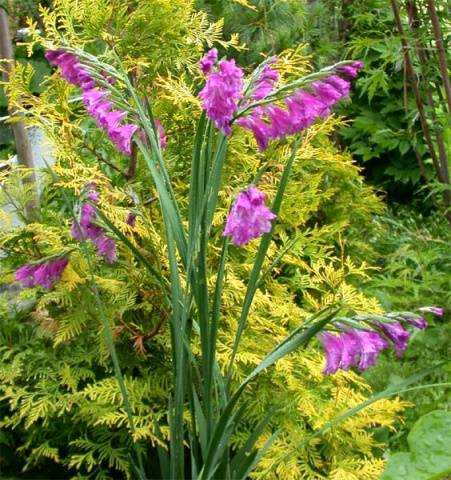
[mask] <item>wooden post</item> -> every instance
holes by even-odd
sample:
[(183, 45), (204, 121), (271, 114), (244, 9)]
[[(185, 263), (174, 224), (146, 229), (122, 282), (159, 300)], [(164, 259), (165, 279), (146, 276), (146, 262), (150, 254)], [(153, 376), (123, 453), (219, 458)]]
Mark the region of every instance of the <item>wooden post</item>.
[[(14, 59), (12, 42), (10, 36), (8, 16), (4, 8), (0, 4), (0, 62), (2, 62), (2, 80), (8, 83)], [(11, 124), (14, 137), (19, 166), (20, 165), (30, 168), (34, 167), (31, 147), (25, 126), (23, 122), (15, 122)], [(35, 215), (38, 205), (38, 197), (34, 173), (23, 180), (28, 184), (34, 185), (34, 199), (26, 208), (26, 217), (32, 219)], [(8, 112), (11, 116), (17, 115), (16, 110), (9, 105)]]

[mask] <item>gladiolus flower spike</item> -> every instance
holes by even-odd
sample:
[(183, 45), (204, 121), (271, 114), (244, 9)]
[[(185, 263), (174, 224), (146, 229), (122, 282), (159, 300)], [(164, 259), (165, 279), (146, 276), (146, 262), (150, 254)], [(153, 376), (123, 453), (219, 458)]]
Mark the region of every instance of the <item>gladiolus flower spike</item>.
[(61, 276), (65, 269), (68, 263), (68, 258), (65, 256), (38, 264), (26, 264), (18, 269), (15, 274), (15, 280), (19, 282), (24, 288), (32, 288), (39, 285), (48, 290), (50, 290), (56, 282), (60, 280)]
[[(68, 82), (81, 88), (83, 93), (83, 101), (89, 114), (94, 118), (98, 127), (104, 129), (108, 137), (113, 143), (118, 151), (130, 155), (131, 149), (132, 138), (139, 128), (135, 123), (126, 123), (128, 114), (124, 111), (114, 109), (114, 103), (109, 98), (110, 93), (106, 90), (97, 87), (95, 81), (83, 67), (78, 58), (74, 54), (58, 50), (48, 50), (45, 55), (46, 59), (53, 65), (60, 67), (61, 76)], [(156, 124), (160, 138), (160, 142), (161, 148), (165, 148), (167, 141), (165, 133), (161, 124), (158, 120)]]
[[(83, 203), (80, 209), (80, 214), (78, 222), (73, 221), (71, 228), (71, 233), (73, 238), (78, 241), (89, 239), (95, 247), (97, 252), (107, 263), (112, 264), (117, 260), (117, 256), (116, 245), (113, 239), (112, 239), (106, 235), (104, 229), (95, 224), (96, 216), (96, 211), (94, 206), (89, 203)], [(88, 184), (89, 186), (88, 197), (94, 198), (94, 193), (98, 193), (93, 185), (94, 184)], [(98, 199), (98, 194), (95, 197), (96, 202)]]
[[(247, 114), (238, 118), (237, 124), (253, 133), (260, 150), (265, 150), (271, 140), (282, 139), (289, 135), (298, 133), (304, 129), (309, 127), (319, 118), (323, 118), (331, 113), (331, 109), (340, 99), (348, 97), (351, 87), (351, 80), (355, 78), (363, 66), (362, 62), (356, 61), (351, 64), (338, 66), (333, 74), (312, 83), (308, 90), (297, 89), (276, 103), (255, 107)], [(244, 73), (233, 61), (223, 60), (217, 63), (217, 52), (214, 48), (208, 52), (199, 64), (202, 71), (207, 78), (206, 84), (199, 94), (203, 101), (202, 105), (208, 117), (224, 135), (231, 135), (231, 124), (240, 107), (249, 108), (249, 102), (263, 100), (272, 93), (279, 78), (278, 72), (271, 65), (278, 60), (274, 58), (264, 65), (257, 79), (252, 82), (251, 93), (247, 92), (244, 99)]]
[[(355, 327), (355, 320), (352, 327), (348, 327), (341, 322), (334, 325), (339, 331), (338, 333), (322, 332), (318, 335), (325, 352), (326, 362), (323, 374), (335, 374), (339, 369), (347, 370), (353, 367), (363, 371), (375, 365), (380, 352), (393, 346), (397, 357), (401, 356), (407, 347), (410, 334), (403, 326), (407, 324), (419, 329), (424, 329), (428, 326), (425, 319), (415, 313), (386, 313), (386, 321), (381, 321), (379, 317), (373, 320), (367, 317), (365, 327), (361, 329)], [(423, 307), (418, 310), (439, 314), (444, 310), (439, 307)], [(393, 321), (394, 317), (398, 321)]]

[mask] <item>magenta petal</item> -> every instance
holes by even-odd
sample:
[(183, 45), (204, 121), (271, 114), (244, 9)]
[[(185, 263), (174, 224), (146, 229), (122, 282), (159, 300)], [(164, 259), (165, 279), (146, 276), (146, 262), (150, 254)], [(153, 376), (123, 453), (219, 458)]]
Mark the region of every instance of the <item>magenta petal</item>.
[(208, 75), (211, 71), (218, 58), (218, 52), (216, 48), (212, 48), (201, 60), (200, 59), (199, 66), (201, 70), (204, 75)]
[(311, 85), (312, 89), (319, 100), (327, 106), (333, 106), (342, 96), (339, 90), (335, 88), (332, 84), (325, 81), (316, 81)]
[(387, 337), (393, 342), (397, 356), (401, 356), (405, 349), (406, 349), (409, 337), (409, 332), (403, 328), (399, 322), (389, 323), (385, 323), (379, 322), (378, 325)]
[(104, 235), (97, 237), (93, 242), (97, 249), (98, 254), (103, 257), (106, 262), (110, 264), (114, 263), (117, 259), (117, 255), (116, 246), (114, 240)]
[(138, 126), (134, 124), (127, 124), (111, 129), (108, 133), (110, 138), (115, 145), (117, 150), (124, 153), (131, 155), (131, 141), (134, 134), (138, 129)]
[(96, 211), (95, 207), (88, 203), (84, 203), (81, 208), (80, 221), (80, 225), (85, 228), (89, 226), (92, 222), (96, 215)]
[(444, 308), (440, 307), (430, 306), (426, 306), (428, 307), (422, 307), (418, 309), (419, 311), (423, 312), (427, 312), (432, 313), (438, 316), (443, 316), (445, 311)]
[(109, 101), (105, 101), (99, 100), (101, 101), (96, 102), (93, 106), (89, 108), (90, 113), (95, 120), (98, 126), (105, 128), (107, 127), (107, 118), (110, 113), (113, 106), (113, 103)]
[(64, 52), (63, 52), (60, 50), (48, 50), (44, 55), (48, 62), (54, 65), (57, 65), (60, 57)]
[(330, 75), (332, 76), (325, 78), (325, 82), (330, 84), (339, 92), (341, 97), (348, 97), (351, 88), (351, 84), (349, 81), (345, 80), (340, 77), (336, 75)]
[(129, 212), (129, 213), (126, 220), (126, 224), (127, 224), (133, 228), (135, 227), (136, 223), (136, 219), (137, 215), (135, 213), (131, 212)]
[(206, 83), (199, 96), (203, 100), (202, 106), (207, 113), (208, 118), (214, 122), (216, 127), (221, 130), (224, 135), (230, 135), (231, 131), (230, 124), (238, 107), (238, 102), (242, 97), (243, 79), (244, 73), (240, 68), (236, 66), (234, 60), (222, 60), (218, 65), (218, 71), (213, 73), (209, 73)]
[(24, 287), (29, 288), (39, 285), (47, 289), (51, 289), (54, 283), (59, 280), (63, 272), (67, 265), (68, 261), (68, 257), (63, 257), (58, 259), (53, 260), (36, 265), (26, 265), (20, 268), (16, 272), (16, 280), (20, 282)]
[(326, 359), (326, 365), (322, 372), (325, 374), (331, 374), (335, 373), (338, 369), (341, 361), (342, 355), (342, 343), (341, 338), (332, 334), (325, 332), (320, 335), (320, 340), (325, 351)]
[(267, 149), (269, 142), (272, 137), (272, 129), (270, 125), (262, 120), (258, 115), (253, 112), (251, 115), (244, 117), (239, 118), (236, 123), (246, 129), (252, 131), (258, 146), (261, 151), (263, 151)]
[(71, 226), (71, 234), (74, 239), (78, 241), (82, 241), (83, 239), (83, 230), (81, 226), (79, 225), (74, 221)]
[(381, 351), (388, 348), (388, 344), (377, 332), (362, 330), (353, 330), (354, 334), (359, 344), (359, 352), (356, 361), (357, 361), (356, 365), (362, 372), (375, 365), (378, 356)]
[(22, 284), (23, 287), (28, 288), (32, 288), (35, 284), (34, 276), (35, 272), (38, 267), (36, 265), (32, 265), (26, 264), (18, 269), (15, 273), (15, 280)]
[[(251, 99), (256, 100), (260, 100), (266, 97), (273, 89), (275, 85), (279, 78), (278, 71), (274, 69), (268, 64), (264, 66), (259, 78), (256, 80), (254, 89), (250, 97)], [(276, 60), (275, 58), (273, 64)]]
[(167, 137), (164, 129), (161, 123), (157, 118), (155, 121), (155, 124), (159, 135), (160, 147), (163, 149), (167, 147)]
[(372, 331), (350, 329), (338, 336), (327, 332), (320, 334), (320, 339), (326, 354), (326, 366), (322, 373), (329, 374), (333, 374), (339, 369), (347, 370), (352, 367), (356, 367), (363, 371), (374, 365), (380, 352), (388, 347), (388, 343), (376, 332)]
[(83, 92), (83, 100), (87, 108), (88, 112), (92, 114), (92, 111), (94, 111), (96, 104), (101, 101), (104, 97), (109, 96), (109, 92), (95, 88), (93, 88)]
[(263, 234), (271, 231), (272, 223), (276, 216), (264, 203), (265, 195), (254, 186), (250, 186), (247, 190), (240, 192), (228, 216), (223, 234), (225, 236), (230, 236), (234, 245), (239, 246), (245, 245), (254, 239), (259, 237)]
[(358, 337), (355, 331), (347, 331), (340, 336), (342, 352), (339, 367), (344, 370), (347, 370), (356, 364), (356, 359), (360, 352), (360, 342)]
[(106, 129), (107, 132), (110, 136), (110, 132), (114, 132), (114, 131), (119, 125), (127, 116), (127, 113), (125, 112), (113, 110), (106, 113), (101, 119), (101, 126)]
[(427, 328), (428, 324), (426, 320), (424, 318), (420, 317), (415, 317), (417, 318), (406, 318), (406, 321), (415, 327), (419, 329), (423, 329)]

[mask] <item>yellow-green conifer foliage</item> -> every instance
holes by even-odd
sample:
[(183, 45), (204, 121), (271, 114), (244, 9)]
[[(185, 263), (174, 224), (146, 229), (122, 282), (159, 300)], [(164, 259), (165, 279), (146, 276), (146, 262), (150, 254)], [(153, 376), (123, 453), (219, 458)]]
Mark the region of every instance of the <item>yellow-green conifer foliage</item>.
[[(13, 270), (29, 260), (65, 251), (71, 258), (61, 282), (51, 291), (22, 290), (19, 301), (29, 303), (28, 309), (12, 312), (6, 296), (0, 306), (5, 319), (0, 330), (0, 369), (1, 432), (16, 431), (25, 470), (49, 461), (66, 466), (78, 478), (111, 478), (113, 469), (125, 478), (132, 478), (127, 455), (127, 420), (103, 340), (101, 325), (90, 301), (86, 260), (70, 236), (71, 214), (63, 204), (62, 190), (74, 201), (86, 182), (95, 182), (100, 192), (100, 209), (156, 267), (163, 277), (168, 273), (160, 216), (151, 183), (139, 157), (136, 176), (128, 180), (122, 174), (129, 166), (87, 116), (76, 96), (78, 91), (53, 74), (39, 98), (29, 93), (33, 67), (17, 65), (7, 89), (13, 102), (19, 99), (28, 124), (43, 129), (52, 148), (58, 181), (45, 174), (40, 222), (19, 226), (3, 221), (0, 246), (7, 256), (2, 273), (4, 281), (11, 281)], [(241, 379), (279, 341), (317, 309), (340, 300), (350, 312), (381, 312), (378, 303), (359, 292), (359, 284), (372, 270), (360, 259), (347, 256), (346, 231), (358, 223), (367, 223), (382, 206), (373, 192), (364, 184), (350, 156), (339, 152), (328, 137), (341, 120), (332, 117), (308, 130), (304, 135), (266, 264), (268, 272), (255, 298), (249, 322), (237, 358), (235, 380)], [(60, 47), (64, 41), (100, 53), (106, 44), (122, 57), (138, 85), (149, 94), (168, 132), (169, 146), (165, 154), (182, 207), (186, 207), (190, 152), (194, 120), (199, 114), (199, 103), (192, 91), (197, 79), (194, 66), (204, 47), (217, 43), (239, 46), (235, 37), (226, 44), (221, 39), (221, 24), (212, 24), (186, 0), (137, 0), (132, 8), (120, 0), (54, 0), (54, 11), (42, 10), (46, 39), (34, 32), (33, 42)], [(270, 428), (281, 427), (281, 433), (254, 473), (254, 478), (313, 479), (377, 479), (384, 462), (373, 454), (378, 444), (369, 428), (377, 426), (391, 427), (405, 405), (397, 399), (379, 401), (308, 444), (303, 441), (308, 434), (369, 397), (369, 388), (360, 376), (349, 371), (326, 377), (321, 373), (325, 359), (315, 343), (285, 358), (248, 388), (247, 425), (242, 428), (251, 430), (274, 406), (277, 410)], [(96, 277), (115, 336), (136, 423), (135, 439), (156, 445), (155, 422), (160, 423), (164, 437), (168, 436), (166, 408), (171, 385), (169, 358), (170, 340), (161, 293), (155, 280), (137, 263), (125, 246), (119, 248), (120, 260), (113, 266), (97, 265)], [(219, 242), (230, 199), (265, 166), (259, 187), (272, 197), (290, 145), (274, 145), (264, 154), (259, 153), (252, 138), (238, 129), (232, 137), (218, 210), (214, 220), (217, 242), (212, 244), (210, 263), (213, 274), (219, 253)], [(217, 360), (223, 368), (229, 359), (241, 303), (257, 246), (253, 243), (242, 249), (232, 248), (226, 274)], [(2, 173), (1, 204), (27, 203), (18, 172)], [(285, 78), (308, 69), (308, 62), (295, 51), (285, 53), (279, 66)], [(142, 211), (134, 230), (124, 222), (131, 207)], [(244, 442), (244, 430), (235, 434), (236, 445)]]

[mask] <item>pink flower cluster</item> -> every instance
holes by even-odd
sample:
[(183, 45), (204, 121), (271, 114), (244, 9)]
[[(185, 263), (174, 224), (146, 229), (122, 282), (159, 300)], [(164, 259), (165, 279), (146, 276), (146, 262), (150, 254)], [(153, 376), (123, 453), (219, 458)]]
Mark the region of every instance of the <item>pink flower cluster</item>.
[(216, 69), (213, 68), (217, 61), (217, 53), (216, 49), (212, 49), (200, 62), (201, 69), (207, 77), (206, 83), (199, 95), (203, 100), (202, 106), (206, 110), (208, 118), (212, 120), (218, 129), (225, 135), (231, 135), (231, 129), (230, 125), (234, 115), (238, 108), (238, 102), (243, 97), (242, 93), (244, 72), (240, 68), (235, 65), (235, 60), (221, 60), (217, 65)]
[(263, 68), (252, 89), (250, 97), (253, 100), (260, 100), (265, 98), (272, 92), (275, 85), (279, 79), (279, 75), (278, 71), (272, 68), (270, 64), (274, 64), (278, 60), (274, 56)]
[[(393, 345), (397, 356), (401, 356), (407, 347), (410, 334), (401, 323), (408, 323), (419, 329), (425, 329), (428, 325), (425, 319), (417, 315), (406, 313), (398, 313), (394, 315), (399, 321), (392, 321), (384, 322), (378, 321), (374, 322), (374, 330), (346, 329), (337, 335), (327, 332), (320, 333), (320, 340), (326, 353), (326, 365), (322, 373), (333, 374), (339, 369), (346, 370), (355, 367), (363, 371), (375, 365), (379, 353)], [(443, 309), (436, 307), (424, 307), (419, 311), (427, 311), (443, 316)], [(393, 316), (389, 314), (389, 319)]]
[(388, 342), (377, 333), (373, 331), (365, 330), (349, 330), (337, 336), (327, 332), (321, 335), (321, 341), (326, 353), (326, 366), (322, 373), (329, 374), (333, 374), (339, 369), (347, 370), (352, 367), (356, 367), (363, 371), (375, 365), (378, 354), (389, 346)]
[[(94, 119), (99, 127), (104, 129), (118, 151), (131, 155), (131, 148), (132, 138), (138, 129), (137, 125), (133, 123), (123, 123), (127, 118), (127, 112), (114, 109), (114, 103), (109, 99), (110, 95), (109, 91), (96, 87), (95, 82), (88, 72), (84, 68), (77, 57), (70, 53), (59, 50), (48, 50), (45, 55), (48, 61), (53, 65), (60, 67), (61, 76), (71, 83), (81, 88), (83, 92), (83, 100), (87, 110)], [(160, 142), (163, 149), (166, 145), (166, 137), (162, 125), (158, 121), (157, 126), (160, 136)]]
[[(351, 86), (351, 82), (334, 74), (324, 79), (313, 82), (310, 86), (310, 91), (298, 89), (284, 99), (283, 106), (271, 104), (254, 108), (251, 113), (237, 120), (237, 124), (252, 132), (260, 149), (265, 150), (268, 146), (270, 141), (276, 139), (284, 139), (287, 135), (295, 134), (309, 127), (319, 118), (324, 118), (331, 113), (331, 109), (340, 99), (348, 97)], [(362, 67), (360, 62), (355, 62), (355, 70)]]
[(241, 246), (260, 236), (264, 233), (269, 233), (272, 227), (272, 222), (277, 216), (264, 204), (265, 194), (252, 185), (244, 191), (240, 192), (232, 208), (228, 217), (223, 235), (231, 237), (233, 243), (237, 246)]
[[(111, 264), (117, 260), (117, 256), (116, 245), (113, 239), (105, 235), (104, 230), (99, 226), (95, 224), (96, 214), (96, 209), (91, 203), (85, 203), (81, 205), (79, 221), (72, 223), (71, 232), (72, 235), (75, 240), (81, 241), (88, 238), (96, 248), (97, 253), (108, 263)], [(98, 198), (98, 193), (93, 185), (94, 184), (88, 184), (88, 198), (95, 203)]]
[(15, 280), (19, 282), (24, 288), (31, 288), (40, 285), (44, 288), (49, 289), (53, 287), (54, 283), (60, 280), (62, 274), (68, 263), (68, 257), (61, 257), (59, 258), (38, 264), (27, 264), (19, 268), (15, 273)]
[(60, 67), (62, 77), (71, 83), (81, 88), (83, 92), (83, 100), (88, 112), (95, 120), (98, 126), (104, 129), (111, 140), (119, 151), (130, 155), (131, 151), (131, 140), (134, 133), (138, 130), (138, 126), (132, 123), (121, 124), (126, 118), (128, 113), (113, 109), (113, 103), (107, 99), (110, 95), (108, 91), (97, 88), (94, 81), (75, 55), (59, 50), (49, 50), (45, 55), (50, 64)]
[[(348, 65), (337, 66), (336, 73), (324, 79), (313, 82), (310, 86), (309, 91), (298, 89), (284, 99), (281, 107), (275, 103), (254, 108), (250, 113), (238, 119), (237, 124), (252, 132), (260, 149), (265, 150), (271, 140), (284, 138), (288, 135), (297, 133), (310, 126), (319, 118), (323, 118), (331, 113), (331, 109), (339, 100), (348, 96), (351, 88), (351, 79), (355, 78), (364, 64), (358, 61)], [(217, 64), (217, 49), (212, 49), (203, 58), (199, 64), (203, 74), (207, 76), (207, 81), (199, 95), (203, 100), (203, 107), (206, 111), (208, 116), (225, 135), (230, 135), (231, 131), (230, 125), (243, 97), (243, 71), (232, 61), (222, 60)], [(246, 94), (246, 101), (244, 107), (248, 106), (250, 101), (264, 100), (272, 91), (279, 78), (278, 72), (270, 66), (277, 61), (273, 57), (262, 69), (259, 76), (253, 83), (250, 94)]]

